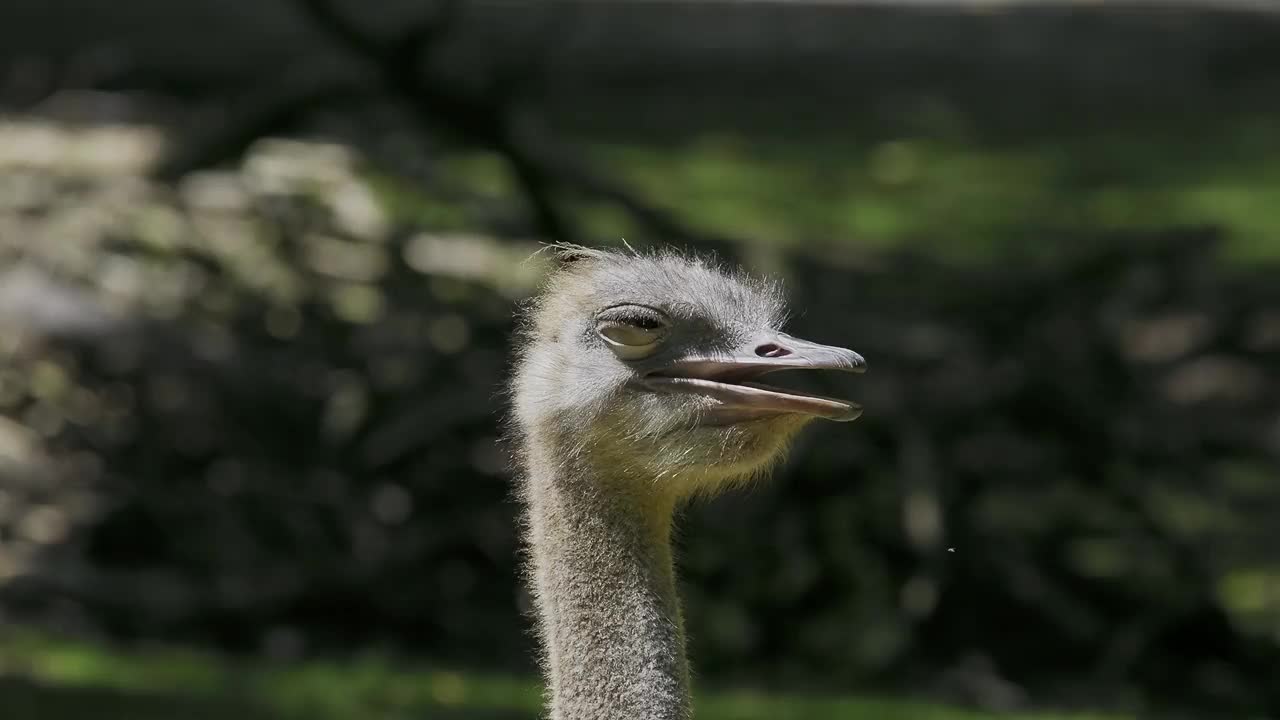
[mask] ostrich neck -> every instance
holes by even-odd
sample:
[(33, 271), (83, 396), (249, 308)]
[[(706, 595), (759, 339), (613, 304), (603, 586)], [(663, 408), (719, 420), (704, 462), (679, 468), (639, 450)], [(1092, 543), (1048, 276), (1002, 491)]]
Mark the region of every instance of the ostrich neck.
[(676, 591), (670, 538), (675, 500), (659, 501), (625, 489), (635, 484), (606, 480), (582, 461), (566, 464), (563, 457), (534, 458), (533, 468), (560, 468), (555, 472), (533, 473), (528, 478), (529, 528), (534, 587), (550, 680), (551, 720), (682, 720), (690, 716), (689, 681), (681, 616)]

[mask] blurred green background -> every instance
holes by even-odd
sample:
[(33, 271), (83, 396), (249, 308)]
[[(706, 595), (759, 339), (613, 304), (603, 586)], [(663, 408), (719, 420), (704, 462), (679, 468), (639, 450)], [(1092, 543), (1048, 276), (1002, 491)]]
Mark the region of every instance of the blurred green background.
[(873, 369), (854, 389), (867, 412), (854, 426), (812, 428), (769, 484), (685, 512), (679, 558), (702, 718), (1265, 718), (1280, 714), (1280, 186), (1280, 12), (1258, 3), (858, 2), (279, 2), (259, 4), (10, 0), (0, 12), (0, 705), (6, 717), (535, 718), (542, 698), (516, 555), (515, 507), (501, 425), (513, 313), (541, 278), (540, 241), (690, 247), (786, 280), (799, 334), (858, 348)]

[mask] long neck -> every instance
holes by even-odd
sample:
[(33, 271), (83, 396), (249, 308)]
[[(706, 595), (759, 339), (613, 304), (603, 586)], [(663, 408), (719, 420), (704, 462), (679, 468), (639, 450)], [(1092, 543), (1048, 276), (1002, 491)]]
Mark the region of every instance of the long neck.
[(527, 477), (528, 539), (532, 557), (534, 587), (549, 676), (552, 720), (684, 720), (690, 716), (689, 679), (681, 615), (676, 591), (670, 540), (673, 504), (626, 492), (627, 483), (609, 483), (584, 462), (573, 465), (544, 451), (545, 457), (532, 457), (531, 468), (560, 468), (533, 472)]

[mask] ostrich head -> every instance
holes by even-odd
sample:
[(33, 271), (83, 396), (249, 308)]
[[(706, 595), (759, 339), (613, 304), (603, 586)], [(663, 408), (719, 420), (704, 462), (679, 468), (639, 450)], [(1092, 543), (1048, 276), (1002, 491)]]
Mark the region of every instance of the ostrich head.
[(778, 457), (797, 430), (815, 418), (849, 422), (862, 413), (857, 403), (772, 387), (761, 382), (762, 376), (783, 370), (820, 369), (860, 372), (866, 367), (863, 358), (853, 351), (802, 340), (783, 333), (784, 302), (777, 285), (675, 253), (644, 255), (562, 247), (554, 249), (561, 264), (526, 317), (524, 340), (514, 383), (515, 419), (527, 436), (604, 470), (603, 476), (647, 483), (647, 491), (676, 498), (756, 474)]

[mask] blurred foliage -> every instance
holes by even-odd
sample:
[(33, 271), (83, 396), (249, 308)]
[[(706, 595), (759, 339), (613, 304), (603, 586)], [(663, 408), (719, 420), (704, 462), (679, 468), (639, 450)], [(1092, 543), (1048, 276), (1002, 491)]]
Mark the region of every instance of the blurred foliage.
[[(410, 187), (341, 146), (276, 141), (255, 146), (238, 169), (194, 173), (172, 188), (131, 175), (29, 165), (4, 174), (3, 259), (4, 533), (2, 601), (15, 616), (112, 636), (194, 640), (283, 660), (370, 643), (477, 666), (527, 672), (532, 655), (515, 564), (515, 527), (499, 424), (513, 301), (530, 292), (541, 271), (530, 242), (503, 234), (512, 225), (493, 166), (463, 153), (437, 183)], [(1220, 262), (1213, 230), (1177, 230), (1146, 236), (1077, 237), (1053, 262), (1019, 256), (960, 269), (912, 254), (719, 248), (790, 281), (802, 335), (847, 340), (870, 358), (875, 372), (856, 388), (868, 411), (855, 429), (815, 427), (775, 483), (688, 512), (682, 561), (694, 655), (706, 677), (752, 685), (838, 689), (875, 684), (1010, 709), (1040, 697), (1132, 706), (1263, 708), (1275, 683), (1280, 606), (1277, 602), (1275, 458), (1280, 289), (1266, 272)]]
[[(532, 248), (506, 248), (480, 238), (417, 234), (392, 244), (372, 239), (384, 232), (382, 210), (352, 172), (341, 149), (279, 143), (248, 159), (243, 176), (214, 173), (190, 178), (175, 194), (155, 186), (105, 181), (82, 187), (78, 209), (103, 221), (73, 237), (62, 224), (21, 228), (27, 242), (62, 232), (59, 242), (8, 245), (8, 290), (18, 299), (6, 345), (10, 444), (21, 448), (14, 478), (44, 461), (63, 465), (61, 490), (79, 495), (44, 499), (46, 484), (11, 482), (18, 540), (5, 549), (9, 576), (20, 575), (46, 547), (70, 541), (88, 564), (44, 578), (77, 602), (89, 601), (115, 631), (179, 632), (193, 622), (232, 646), (257, 647), (268, 618), (307, 617), (338, 635), (366, 630), (338, 622), (369, 602), (370, 618), (389, 612), (416, 628), (406, 636), (433, 647), (476, 642), (475, 632), (491, 634), (480, 647), (500, 646), (523, 635), (515, 614), (500, 623), (471, 600), (475, 592), (510, 607), (512, 527), (491, 399), (502, 375), (511, 301), (493, 289), (528, 292), (537, 264), (521, 264)], [(43, 201), (67, 199), (77, 181), (62, 177), (44, 188)], [(446, 506), (455, 523), (409, 522)], [(68, 328), (46, 313), (61, 303), (77, 321)], [(80, 535), (75, 521), (93, 516), (93, 531)], [(39, 177), (13, 173), (10, 183), (37, 182)], [(20, 577), (5, 590), (25, 596)], [(46, 587), (37, 582), (32, 599), (41, 603)], [(472, 499), (454, 505), (461, 489)]]
[[(169, 126), (0, 118), (0, 612), (12, 619), (100, 640), (97, 647), (14, 635), (0, 643), (0, 702), (9, 716), (225, 717), (530, 717), (539, 701), (517, 559), (510, 472), (500, 435), (513, 308), (539, 281), (537, 193), (543, 189), (585, 237), (645, 246), (672, 240), (654, 229), (654, 215), (669, 215), (727, 260), (783, 276), (794, 294), (797, 333), (857, 347), (873, 369), (852, 388), (808, 387), (861, 398), (868, 411), (855, 427), (813, 427), (773, 482), (685, 513), (681, 560), (695, 665), (707, 688), (753, 686), (760, 691), (709, 691), (703, 717), (986, 718), (929, 704), (834, 698), (863, 686), (1005, 710), (1051, 704), (1123, 707), (1141, 715), (1243, 717), (1280, 708), (1280, 415), (1279, 177), (1275, 115), (1218, 108), (1121, 126), (998, 133), (939, 102), (887, 123), (882, 109), (904, 98), (866, 98), (879, 122), (840, 122), (848, 106), (832, 107), (820, 133), (775, 97), (757, 98), (789, 132), (742, 132), (738, 118), (665, 137), (609, 125), (627, 112), (572, 104), (574, 146), (653, 209), (570, 183), (532, 183), (512, 160), (523, 125), (495, 116), (519, 104), (436, 91), (409, 120), (361, 94), (337, 120), (271, 104), (273, 81), (210, 111), (215, 141), (164, 183), (152, 176), (158, 161), (201, 144), (181, 111), (156, 111)], [(238, 659), (149, 648), (157, 640), (230, 650)], [(400, 668), (406, 655), (478, 671)], [(327, 140), (238, 142), (307, 131)], [(44, 108), (73, 104), (60, 92)], [(1087, 83), (1112, 71), (1101, 61)]]

